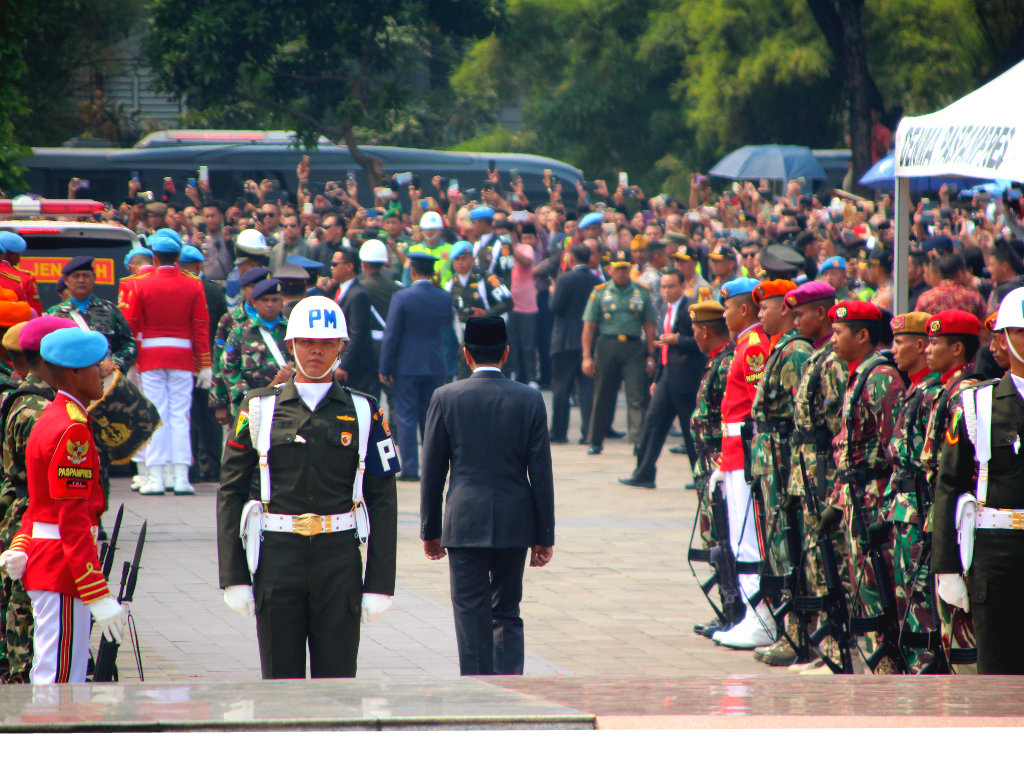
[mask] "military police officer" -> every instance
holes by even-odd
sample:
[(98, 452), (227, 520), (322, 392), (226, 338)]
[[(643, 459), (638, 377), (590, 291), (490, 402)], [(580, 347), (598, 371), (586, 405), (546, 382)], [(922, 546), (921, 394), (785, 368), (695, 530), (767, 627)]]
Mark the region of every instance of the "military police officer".
[(630, 280), (630, 262), (620, 260), (611, 262), (612, 280), (594, 288), (583, 314), (584, 325), (582, 335), (582, 373), (595, 378), (594, 401), (589, 428), (589, 455), (600, 454), (603, 448), (603, 441), (613, 417), (612, 408), (620, 380), (624, 383), (628, 410), (628, 438), (635, 446), (640, 441), (647, 379), (654, 373), (655, 314), (649, 291), (645, 287)]
[[(360, 620), (373, 621), (389, 608), (395, 585), (397, 498), (394, 475), (400, 467), (387, 424), (375, 401), (334, 382), (333, 375), (347, 336), (344, 317), (337, 305), (325, 297), (308, 297), (294, 308), (288, 325), (287, 344), (297, 369), (295, 379), (283, 385), (251, 391), (245, 399), (225, 451), (218, 502), (218, 545), (220, 580), (226, 604), (245, 616), (255, 615), (263, 678), (305, 678), (307, 644), (312, 677), (353, 677), (356, 673)], [(248, 501), (253, 475), (259, 473), (260, 501)], [(365, 577), (359, 546), (367, 542)]]

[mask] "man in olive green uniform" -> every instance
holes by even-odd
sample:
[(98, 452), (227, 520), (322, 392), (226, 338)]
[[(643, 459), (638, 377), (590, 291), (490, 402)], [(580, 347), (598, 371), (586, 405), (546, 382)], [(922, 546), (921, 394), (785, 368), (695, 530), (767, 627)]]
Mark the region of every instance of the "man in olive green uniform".
[[(0, 504), (9, 504), (0, 520), (0, 549), (7, 550), (21, 526), (24, 513), (28, 506), (26, 447), (33, 427), (45, 407), (54, 397), (53, 387), (41, 377), (50, 376), (39, 354), (39, 345), (46, 332), (63, 327), (74, 327), (74, 322), (66, 318), (46, 317), (32, 320), (32, 327), (21, 342), (21, 331), (30, 323), (21, 323), (12, 327), (3, 335), (3, 346), (24, 376), (17, 389), (6, 394), (0, 407), (4, 478), (0, 493)], [(21, 581), (11, 579), (3, 573), (3, 625), (0, 629), (4, 639), (3, 657), (0, 661), (0, 683), (29, 683), (33, 654), (33, 616), (30, 598)]]
[[(807, 360), (813, 350), (809, 341), (801, 337), (793, 322), (792, 309), (784, 297), (798, 287), (789, 280), (777, 279), (760, 283), (752, 293), (763, 329), (774, 341), (751, 407), (751, 416), (757, 426), (750, 445), (751, 475), (761, 487), (764, 557), (773, 575), (791, 579), (787, 591), (796, 593), (798, 580), (796, 576), (801, 565), (802, 526), (796, 521), (800, 498), (789, 495), (790, 456), (789, 441), (793, 428), (793, 398)], [(755, 657), (773, 666), (786, 666), (797, 659), (797, 651), (790, 641), (798, 642), (802, 629), (795, 612), (791, 611), (786, 618), (788, 638), (784, 632), (772, 645), (754, 652)], [(762, 590), (777, 607), (782, 600), (783, 588), (769, 589), (770, 580), (762, 579)]]
[[(383, 242), (375, 238), (365, 241), (358, 251), (363, 273), (357, 278), (360, 285), (366, 290), (370, 297), (372, 322), (371, 327), (371, 335), (375, 358), (379, 361), (386, 322), (392, 296), (405, 286), (390, 277), (385, 268), (389, 261), (389, 252)], [(394, 409), (391, 384), (381, 382), (381, 400), (388, 399), (388, 417), (393, 417)], [(390, 418), (391, 422), (395, 422), (394, 418)]]
[[(819, 530), (829, 490), (835, 483), (836, 473), (832, 459), (832, 438), (838, 433), (841, 410), (847, 378), (846, 370), (835, 358), (832, 342), (832, 327), (828, 313), (835, 302), (835, 290), (824, 281), (809, 281), (788, 294), (785, 300), (791, 308), (796, 329), (801, 336), (812, 340), (813, 351), (805, 364), (805, 369), (794, 396), (791, 471), (789, 479), (789, 495), (800, 499), (803, 506), (803, 555), (808, 594), (824, 599), (828, 592), (821, 545), (827, 543), (830, 553), (834, 553), (837, 563), (837, 578), (850, 580), (843, 566), (847, 549), (846, 539), (839, 525), (828, 533)], [(842, 659), (835, 635), (843, 632), (846, 627), (832, 626), (823, 608), (819, 613), (819, 626), (831, 633), (818, 641), (819, 652), (837, 666)], [(851, 587), (840, 584), (832, 594), (846, 606)], [(811, 671), (824, 665), (820, 660), (804, 665), (793, 665)]]
[(925, 351), (927, 346), (927, 328), (931, 315), (922, 311), (895, 316), (890, 323), (894, 336), (893, 349), (896, 365), (911, 381), (895, 416), (895, 425), (887, 453), (893, 472), (884, 497), (889, 517), (893, 523), (893, 568), (897, 602), (901, 622), (900, 647), (911, 673), (945, 671), (945, 653), (941, 648), (929, 560), (930, 547), (924, 526), (931, 495), (921, 457), (929, 416), (942, 389), (939, 374), (928, 367)]
[[(689, 310), (695, 340), (708, 361), (696, 398), (696, 406), (691, 417), (690, 427), (698, 457), (694, 470), (694, 478), (698, 500), (697, 517), (702, 549), (707, 552), (706, 559), (716, 572), (725, 623), (717, 617), (694, 625), (695, 632), (709, 638), (716, 632), (727, 628), (741, 619), (745, 611), (735, 575), (734, 557), (730, 559), (728, 531), (718, 530), (722, 524), (727, 524), (727, 515), (715, 515), (708, 479), (715, 468), (721, 451), (722, 430), (721, 404), (735, 347), (723, 318), (725, 309), (719, 302), (707, 300), (691, 305)], [(704, 558), (690, 558), (700, 561)]]
[(248, 317), (231, 330), (225, 344), (222, 368), (222, 374), (227, 385), (233, 414), (235, 414), (245, 396), (251, 390), (281, 384), (288, 380), (293, 372), (285, 342), (287, 322), (281, 313), (282, 305), (281, 286), (279, 281), (270, 279), (257, 283), (253, 288), (250, 299), (257, 312), (255, 319)]
[(470, 317), (501, 316), (512, 310), (513, 302), (511, 293), (495, 275), (485, 275), (474, 263), (471, 244), (466, 241), (459, 241), (452, 246), (450, 260), (455, 274), (449, 281), (441, 286), (451, 293), (459, 328), (460, 350), (458, 355), (459, 363), (459, 379), (468, 378), (472, 372), (469, 368), (462, 350), (461, 340), (466, 322)]
[[(225, 451), (217, 511), (220, 584), (228, 607), (256, 620), (263, 678), (305, 678), (307, 645), (312, 677), (355, 677), (361, 621), (373, 621), (389, 609), (395, 585), (397, 521), (397, 496), (394, 476), (400, 465), (386, 421), (374, 400), (335, 383), (333, 376), (348, 333), (339, 307), (326, 297), (309, 297), (295, 307), (290, 318), (287, 343), (296, 365), (296, 379), (278, 387), (253, 390), (245, 399)], [(262, 501), (247, 502), (256, 475)], [(365, 577), (359, 546), (367, 542)], [(240, 528), (248, 535), (244, 545), (239, 536)]]
[(1000, 305), (993, 332), (1003, 334), (1010, 354), (1010, 371), (997, 381), (962, 390), (954, 401), (949, 426), (944, 432), (934, 504), (932, 569), (937, 575), (937, 592), (942, 601), (973, 612), (978, 670), (981, 674), (1024, 674), (1024, 656), (1021, 652), (1021, 638), (1024, 634), (1024, 613), (1021, 609), (1021, 588), (1024, 583), (1024, 510), (1024, 460), (1020, 452), (1024, 423), (1024, 400), (1021, 391), (1024, 374), (1024, 289), (1018, 288), (1007, 294)]
[(648, 289), (630, 280), (630, 261), (612, 261), (612, 281), (596, 286), (591, 294), (583, 314), (584, 326), (582, 334), (582, 369), (584, 374), (594, 378), (594, 401), (589, 428), (589, 455), (602, 453), (604, 438), (612, 422), (615, 395), (621, 379), (625, 389), (628, 411), (628, 440), (637, 446), (641, 436), (645, 397), (648, 379), (654, 371), (655, 314)]

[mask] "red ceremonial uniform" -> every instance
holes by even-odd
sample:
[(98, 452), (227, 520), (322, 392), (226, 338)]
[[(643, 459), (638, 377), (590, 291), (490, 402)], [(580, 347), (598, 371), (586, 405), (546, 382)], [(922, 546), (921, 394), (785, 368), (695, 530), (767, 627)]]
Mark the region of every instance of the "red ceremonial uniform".
[[(119, 283), (118, 288), (118, 306), (122, 313), (127, 317), (130, 304), (130, 298), (137, 281), (155, 273), (156, 267), (150, 264), (145, 264), (137, 274), (125, 276)], [(132, 327), (133, 334), (137, 334), (137, 329)], [(131, 328), (131, 322), (129, 318), (129, 324)]]
[(20, 529), (10, 548), (25, 551), (29, 559), (22, 582), (26, 590), (43, 590), (80, 598), (87, 605), (110, 595), (98, 558), (94, 530), (106, 505), (100, 477), (99, 455), (94, 443), (89, 417), (79, 403), (62, 391), (42, 412), (31, 433), (26, 450), (27, 483), (30, 501)]
[(12, 291), (16, 296), (16, 301), (25, 301), (27, 300), (21, 277), (0, 269), (0, 288), (6, 289)]
[(130, 326), (140, 340), (137, 363), (140, 372), (159, 369), (195, 371), (212, 366), (210, 351), (209, 316), (202, 282), (183, 273), (175, 266), (159, 266), (149, 278), (133, 281), (134, 285), (129, 294), (129, 307), (126, 316)]
[(721, 406), (723, 437), (719, 468), (724, 471), (741, 470), (744, 466), (744, 452), (739, 429), (743, 421), (750, 417), (752, 404), (758, 383), (762, 377), (769, 352), (770, 342), (760, 324), (756, 324), (738, 336), (732, 364), (727, 377), (725, 390)]
[(0, 273), (6, 274), (19, 281), (27, 303), (41, 316), (44, 312), (44, 308), (41, 303), (34, 275), (30, 272), (19, 267), (11, 264), (7, 260), (0, 262)]

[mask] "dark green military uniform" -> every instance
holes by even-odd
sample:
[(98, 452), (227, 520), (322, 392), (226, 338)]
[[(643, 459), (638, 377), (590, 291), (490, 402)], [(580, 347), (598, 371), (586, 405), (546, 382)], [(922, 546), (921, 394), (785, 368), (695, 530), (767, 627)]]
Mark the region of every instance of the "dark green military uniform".
[(210, 407), (214, 409), (222, 408), (231, 409), (231, 400), (228, 383), (223, 374), (223, 360), (228, 337), (234, 326), (247, 321), (251, 317), (246, 310), (243, 302), (223, 315), (217, 325), (213, 347), (211, 348), (213, 367), (213, 376), (209, 399)]
[(628, 440), (635, 445), (640, 441), (648, 379), (645, 367), (649, 352), (644, 340), (644, 324), (657, 322), (649, 291), (645, 286), (631, 281), (621, 288), (611, 281), (594, 287), (584, 311), (583, 321), (597, 323), (597, 335), (594, 352), (594, 400), (589, 428), (589, 443), (593, 446), (601, 446), (613, 417), (612, 409), (620, 381), (624, 384), (627, 402)]
[[(306, 536), (299, 533), (265, 532), (253, 586), (263, 678), (304, 678), (307, 642), (313, 677), (350, 677), (356, 674), (362, 592), (393, 595), (395, 586), (397, 502), (394, 474), (399, 468), (396, 453), (384, 416), (371, 398), (373, 416), (364, 481), (364, 493), (371, 524), (364, 578), (358, 542), (352, 530)], [(268, 512), (287, 516), (344, 514), (352, 508), (352, 488), (358, 461), (359, 431), (351, 390), (334, 383), (311, 412), (291, 381), (281, 386), (252, 391), (245, 399), (223, 459), (217, 512), (218, 528), (219, 579), (221, 587), (250, 584), (250, 576), (239, 532), (241, 512), (258, 477), (258, 455), (249, 436), (248, 410), (251, 397), (277, 394), (269, 455), (271, 494)]]
[[(228, 389), (233, 417), (248, 391), (269, 386), (281, 369), (260, 332), (261, 320), (246, 318), (231, 330), (225, 342), (221, 374)], [(285, 342), (287, 323), (282, 317), (269, 333), (287, 363), (292, 361)]]
[[(463, 283), (463, 278), (456, 273), (444, 287), (451, 293), (458, 321), (463, 329), (474, 308), (486, 311), (486, 316), (501, 316), (513, 309), (513, 300), (510, 292), (495, 275), (485, 276), (475, 265)], [(471, 373), (460, 346), (459, 359), (459, 379), (468, 378)]]
[[(16, 390), (6, 394), (0, 412), (6, 412), (5, 429), (2, 436), (4, 480), (0, 492), (0, 498), (6, 507), (0, 522), (0, 550), (7, 550), (21, 525), (24, 513), (28, 506), (27, 472), (25, 460), (27, 444), (32, 428), (45, 407), (54, 397), (53, 391), (42, 379), (30, 372), (20, 384), (21, 395)], [(0, 661), (0, 682), (29, 683), (33, 654), (33, 617), (30, 599), (20, 580), (13, 580), (4, 572), (3, 577), (3, 657)]]
[[(125, 317), (115, 303), (92, 296), (84, 311), (80, 312), (88, 327), (103, 334), (108, 340), (111, 359), (122, 373), (126, 373), (136, 360), (137, 354), (137, 347), (135, 339)], [(71, 311), (78, 309), (70, 297), (63, 302), (46, 310), (46, 314), (72, 319)]]
[[(1020, 515), (1009, 514), (1014, 521), (1012, 529), (980, 528), (975, 531), (973, 562), (966, 576), (978, 652), (977, 661), (978, 671), (983, 674), (1024, 674), (1024, 655), (1021, 651), (1021, 640), (1024, 635), (1024, 611), (1021, 604), (1021, 592), (1024, 585), (1024, 523)], [(963, 415), (962, 395), (952, 402), (951, 420), (943, 438), (933, 510), (933, 530), (932, 570), (938, 574), (961, 573), (962, 567), (958, 549), (955, 511), (959, 495), (976, 493), (977, 461)], [(989, 508), (1018, 511), (1024, 507), (1024, 455), (1019, 451), (1024, 434), (1024, 402), (1008, 372), (995, 386), (992, 402), (991, 425), (991, 458), (988, 465), (988, 489), (984, 505)]]

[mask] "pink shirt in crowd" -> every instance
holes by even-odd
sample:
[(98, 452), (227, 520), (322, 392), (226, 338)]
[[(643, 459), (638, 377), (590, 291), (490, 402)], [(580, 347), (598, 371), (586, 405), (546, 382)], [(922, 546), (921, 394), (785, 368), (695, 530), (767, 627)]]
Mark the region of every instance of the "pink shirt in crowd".
[(530, 261), (530, 266), (524, 266), (516, 261), (511, 274), (511, 286), (510, 291), (514, 301), (513, 311), (528, 314), (538, 312), (537, 297), (533, 274), (534, 253), (533, 248), (527, 245), (520, 244), (515, 247), (515, 254), (522, 256), (527, 256)]

